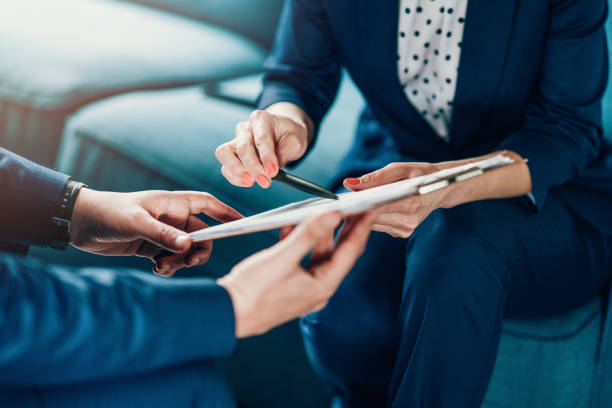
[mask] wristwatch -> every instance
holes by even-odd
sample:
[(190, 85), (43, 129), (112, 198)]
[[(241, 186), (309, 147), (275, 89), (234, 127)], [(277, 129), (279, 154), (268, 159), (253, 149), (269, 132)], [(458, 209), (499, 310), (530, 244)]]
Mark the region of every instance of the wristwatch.
[(48, 245), (52, 248), (58, 250), (65, 250), (70, 242), (70, 234), (69, 236), (72, 214), (80, 188), (87, 187), (85, 184), (71, 180), (68, 180), (62, 192), (60, 202), (52, 219), (53, 229), (52, 237)]

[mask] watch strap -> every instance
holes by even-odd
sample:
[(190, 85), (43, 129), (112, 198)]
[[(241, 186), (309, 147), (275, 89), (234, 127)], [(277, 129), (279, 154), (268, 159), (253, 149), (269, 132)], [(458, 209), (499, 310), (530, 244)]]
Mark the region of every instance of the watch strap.
[(53, 237), (49, 243), (49, 247), (59, 250), (65, 250), (69, 244), (70, 238), (69, 232), (72, 215), (78, 194), (81, 188), (86, 187), (86, 184), (72, 180), (68, 180), (61, 194), (60, 202), (55, 214), (52, 219), (54, 230)]

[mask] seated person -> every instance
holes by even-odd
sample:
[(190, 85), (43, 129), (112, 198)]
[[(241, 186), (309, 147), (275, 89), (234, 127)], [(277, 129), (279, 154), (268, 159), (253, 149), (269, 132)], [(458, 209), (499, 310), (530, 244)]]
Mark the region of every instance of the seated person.
[(604, 23), (608, 14), (608, 3), (601, 0), (493, 1), (475, 0), (440, 0), (363, 1), (286, 0), (258, 106), (247, 121), (237, 124), (235, 138), (219, 147), (216, 153), (228, 182), (241, 187), (268, 187), (280, 168), (303, 157), (314, 144), (322, 120), (336, 96), (343, 68), (348, 72), (365, 99), (352, 147), (339, 164), (333, 185), (357, 192), (503, 152), (517, 163), (422, 196), (410, 197), (379, 209), (367, 251), (324, 310), (304, 319), (301, 325), (310, 361), (332, 392), (335, 408), (392, 407), (480, 408), (492, 374), (504, 317), (535, 319), (563, 313), (590, 300), (610, 283), (612, 262), (612, 145), (603, 138), (601, 106), (609, 71)]
[[(0, 216), (0, 303), (2, 307), (0, 326), (0, 397), (3, 406), (114, 406), (232, 407), (234, 403), (224, 383), (215, 372), (209, 359), (231, 352), (236, 339), (264, 333), (274, 327), (323, 307), (363, 251), (368, 237), (372, 218), (368, 215), (348, 219), (336, 243), (333, 235), (342, 220), (338, 214), (326, 214), (300, 226), (277, 245), (245, 260), (216, 282), (210, 279), (180, 279), (166, 281), (138, 272), (131, 273), (91, 268), (75, 271), (45, 265), (23, 258), (29, 245), (64, 247), (70, 242), (79, 249), (103, 255), (134, 255), (152, 258), (156, 274), (168, 277), (183, 266), (193, 266), (207, 262), (211, 251), (211, 243), (192, 243), (187, 232), (207, 226), (193, 214), (204, 213), (222, 221), (230, 221), (242, 216), (207, 193), (150, 191), (126, 194), (94, 191), (70, 180), (67, 176), (37, 165), (0, 148), (0, 183), (3, 187)], [(312, 251), (313, 257), (308, 270), (300, 266), (302, 259)], [(173, 254), (156, 259), (163, 249)]]

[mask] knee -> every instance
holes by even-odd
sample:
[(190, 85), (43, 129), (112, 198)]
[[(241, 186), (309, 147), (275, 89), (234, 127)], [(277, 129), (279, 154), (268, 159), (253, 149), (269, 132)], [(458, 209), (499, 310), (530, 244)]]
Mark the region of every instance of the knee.
[(406, 254), (406, 274), (404, 280), (404, 297), (407, 291), (419, 292), (431, 298), (437, 295), (450, 299), (470, 295), (488, 285), (488, 289), (502, 289), (506, 284), (507, 272), (507, 262), (491, 243), (475, 229), (451, 211), (437, 211), (419, 227), (411, 238)]

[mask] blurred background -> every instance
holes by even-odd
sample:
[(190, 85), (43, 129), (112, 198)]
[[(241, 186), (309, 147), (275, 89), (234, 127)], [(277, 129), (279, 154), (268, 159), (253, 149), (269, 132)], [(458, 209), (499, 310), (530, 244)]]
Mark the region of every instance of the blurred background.
[[(153, 189), (189, 189), (207, 191), (249, 215), (306, 197), (301, 193), (276, 184), (268, 191), (235, 188), (225, 181), (213, 153), (217, 146), (233, 138), (235, 125), (249, 117), (261, 87), (262, 65), (271, 47), (284, 0), (0, 0), (0, 146), (66, 173), (96, 189), (122, 191)], [(242, 407), (318, 407), (330, 404), (327, 391), (308, 365), (296, 321), (263, 336), (241, 341), (232, 356), (217, 361)], [(294, 172), (324, 185), (351, 144), (356, 119), (364, 100), (346, 75), (335, 103), (322, 128), (316, 147)], [(534, 407), (552, 406), (540, 383), (521, 384), (521, 377), (547, 358), (538, 342), (530, 352), (531, 343), (511, 342), (512, 332), (520, 340), (543, 328), (542, 322), (529, 327), (519, 323), (506, 331), (500, 352), (516, 365), (505, 369), (497, 367), (491, 387), (499, 392), (487, 395), (492, 406), (513, 406), (494, 401), (508, 401), (512, 393), (507, 383), (530, 393)], [(205, 266), (181, 272), (182, 276), (217, 276), (228, 272), (235, 263), (252, 253), (278, 241), (276, 232), (216, 241), (211, 261)], [(600, 303), (594, 302), (569, 324), (556, 322), (554, 335), (536, 337), (550, 342), (571, 332), (585, 337), (571, 351), (587, 365), (574, 370), (592, 371), (599, 333)], [(140, 259), (94, 257), (71, 249), (64, 253), (34, 248), (31, 255), (50, 262), (74, 266), (91, 265), (151, 269), (150, 263)], [(568, 407), (580, 407), (592, 377), (581, 375), (571, 383), (554, 386), (579, 390)], [(516, 364), (517, 350), (526, 354), (525, 363)], [(605, 102), (605, 119), (612, 117), (609, 103)]]

